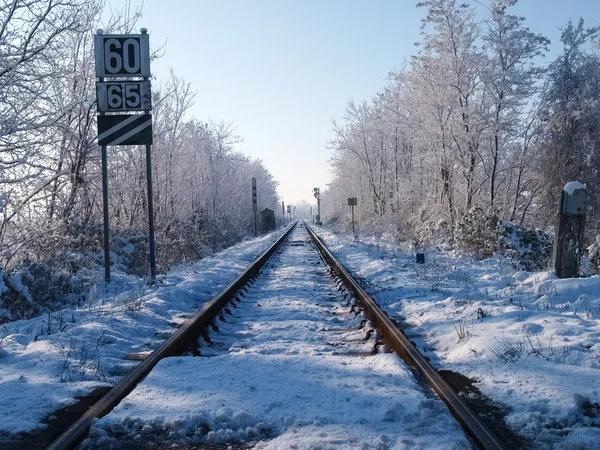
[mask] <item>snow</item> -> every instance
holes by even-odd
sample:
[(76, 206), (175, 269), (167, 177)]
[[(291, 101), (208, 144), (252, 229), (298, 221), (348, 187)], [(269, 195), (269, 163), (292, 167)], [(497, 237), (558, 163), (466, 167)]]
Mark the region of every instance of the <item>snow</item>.
[(564, 187), (563, 189), (567, 194), (572, 196), (575, 190), (581, 189), (585, 189), (585, 187), (582, 183), (578, 182), (568, 182)]
[(391, 316), (406, 324), (406, 332), (436, 367), (461, 373), (476, 380), (476, 386), (491, 399), (510, 408), (505, 421), (514, 430), (529, 440), (532, 448), (548, 449), (597, 448), (600, 436), (600, 276), (576, 279), (558, 279), (549, 271), (531, 273), (514, 269), (510, 260), (499, 258), (476, 261), (449, 252), (432, 249), (427, 252), (425, 265), (414, 264), (414, 254), (382, 238), (366, 238), (361, 242), (320, 229), (319, 233), (333, 253), (356, 276), (364, 280), (369, 292)]
[[(88, 446), (107, 445), (117, 439), (170, 439), (182, 442), (252, 440), (258, 448), (422, 448), (465, 448), (470, 445), (444, 405), (415, 382), (409, 370), (394, 356), (384, 352), (368, 357), (376, 341), (368, 326), (357, 329), (364, 317), (348, 314), (345, 294), (336, 290), (335, 280), (320, 277), (324, 267), (306, 246), (291, 246), (279, 258), (284, 265), (268, 269), (233, 312), (217, 323), (220, 330), (210, 334), (214, 345), (201, 344), (202, 358), (178, 357), (162, 360), (141, 385), (110, 414), (94, 424)], [(494, 401), (507, 407), (506, 424), (529, 440), (530, 447), (543, 449), (598, 448), (600, 435), (600, 276), (559, 280), (550, 271), (530, 272), (515, 270), (509, 260), (495, 257), (480, 262), (446, 251), (429, 249), (424, 266), (415, 264), (413, 254), (383, 238), (371, 237), (359, 241), (318, 229), (330, 249), (364, 285), (390, 316), (407, 325), (406, 332), (436, 367), (459, 372), (476, 380), (476, 386)], [(249, 240), (203, 261), (175, 268), (157, 288), (149, 288), (118, 272), (110, 286), (99, 285), (86, 306), (28, 320), (9, 323), (0, 328), (0, 444), (8, 433), (40, 430), (43, 419), (99, 386), (113, 383), (137, 363), (122, 359), (127, 353), (153, 350), (204, 302), (218, 292), (274, 241), (282, 230), (262, 238)], [(307, 240), (296, 234), (292, 240)]]
[(210, 333), (211, 344), (202, 343), (200, 357), (175, 357), (163, 359), (137, 388), (107, 416), (95, 422), (84, 447), (105, 446), (117, 441), (150, 439), (159, 442), (191, 443), (248, 441), (256, 443), (256, 449), (375, 448), (467, 448), (471, 445), (442, 402), (418, 384), (411, 372), (396, 355), (389, 353), (370, 354), (376, 341), (370, 327), (358, 328), (365, 318), (350, 311), (347, 294), (338, 291), (336, 281), (329, 275), (304, 230), (300, 227), (290, 239), (296, 244), (288, 247), (273, 260), (230, 315), (224, 314), (226, 322), (216, 321), (220, 331)]
[(156, 288), (149, 288), (133, 277), (114, 272), (111, 284), (96, 287), (97, 291), (91, 293), (88, 304), (79, 309), (66, 309), (29, 320), (11, 322), (0, 327), (0, 396), (2, 403), (0, 410), (0, 439), (10, 433), (33, 432), (45, 428), (42, 420), (58, 409), (75, 402), (75, 397), (82, 396), (99, 387), (114, 383), (132, 367), (139, 363), (122, 359), (129, 353), (153, 350), (200, 306), (227, 285), (280, 236), (283, 229), (260, 238), (248, 240), (202, 261), (178, 267), (166, 276)]
[[(32, 303), (31, 295), (27, 286), (22, 283), (22, 274), (17, 272), (13, 274), (10, 278), (10, 283), (16, 291), (22, 294), (26, 299), (30, 303)], [(2, 281), (2, 287), (5, 291), (7, 289), (5, 284)]]

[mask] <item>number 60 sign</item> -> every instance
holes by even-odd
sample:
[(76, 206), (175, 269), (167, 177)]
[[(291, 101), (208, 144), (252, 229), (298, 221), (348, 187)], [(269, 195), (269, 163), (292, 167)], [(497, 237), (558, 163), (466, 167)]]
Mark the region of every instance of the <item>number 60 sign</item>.
[(113, 77), (125, 78), (134, 77), (150, 77), (149, 34), (114, 35), (102, 34), (95, 34), (95, 40), (94, 44), (95, 48), (96, 75), (98, 78)]

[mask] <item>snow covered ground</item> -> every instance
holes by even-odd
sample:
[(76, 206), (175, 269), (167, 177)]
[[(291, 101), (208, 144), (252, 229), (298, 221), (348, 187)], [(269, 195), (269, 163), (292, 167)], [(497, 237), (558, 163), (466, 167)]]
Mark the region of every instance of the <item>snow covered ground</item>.
[(175, 357), (163, 359), (137, 388), (108, 415), (94, 423), (86, 446), (127, 448), (128, 438), (138, 442), (233, 442), (237, 440), (256, 442), (256, 449), (373, 449), (396, 448), (459, 449), (470, 448), (469, 442), (442, 402), (418, 384), (410, 371), (395, 354), (385, 353), (371, 354), (376, 340), (368, 326), (359, 328), (364, 318), (351, 312), (347, 296), (337, 289), (337, 282), (328, 273), (303, 228), (295, 230), (290, 243), (274, 259), (230, 315), (225, 315), (226, 322), (217, 321), (219, 331), (210, 333), (211, 344), (203, 343), (200, 349), (203, 357)]
[[(90, 444), (117, 436), (225, 441), (239, 438), (260, 441), (257, 448), (367, 447), (378, 444), (382, 448), (461, 448), (470, 446), (444, 406), (417, 387), (406, 368), (392, 354), (363, 355), (372, 348), (373, 340), (361, 341), (367, 331), (355, 329), (361, 318), (346, 314), (326, 314), (340, 310), (343, 296), (319, 274), (323, 267), (299, 245), (278, 258), (285, 264), (257, 282), (256, 287), (212, 337), (215, 345), (203, 345), (203, 358), (170, 358), (162, 361), (140, 387), (110, 415), (95, 424)], [(529, 440), (532, 448), (591, 449), (600, 447), (600, 277), (560, 281), (547, 272), (530, 273), (514, 270), (510, 261), (500, 258), (476, 261), (443, 251), (428, 251), (426, 265), (415, 265), (413, 254), (385, 240), (367, 237), (360, 242), (318, 228), (330, 249), (363, 282), (382, 307), (412, 328), (405, 330), (437, 367), (458, 372), (477, 380), (477, 388), (495, 401), (509, 407), (506, 424)], [(0, 327), (0, 435), (40, 430), (44, 418), (95, 388), (115, 381), (137, 362), (123, 360), (125, 354), (153, 350), (181, 322), (228, 283), (279, 236), (281, 232), (246, 242), (200, 262), (175, 269), (158, 288), (146, 288), (133, 278), (117, 274), (109, 287), (99, 286), (85, 307), (66, 310), (27, 321), (13, 322)], [(327, 298), (317, 298), (321, 286), (330, 290)], [(296, 380), (287, 382), (290, 371)]]
[(582, 279), (558, 279), (549, 272), (530, 273), (514, 270), (510, 260), (499, 258), (476, 261), (447, 252), (434, 250), (426, 253), (426, 265), (414, 264), (414, 254), (380, 238), (364, 238), (359, 243), (347, 236), (335, 235), (322, 228), (316, 228), (332, 252), (352, 273), (362, 279), (369, 292), (390, 315), (398, 318), (409, 326), (406, 332), (436, 367), (461, 373), (477, 380), (476, 386), (486, 395), (509, 408), (505, 422), (514, 430), (529, 440), (531, 447), (538, 449), (600, 449), (600, 276)]
[(58, 409), (75, 402), (75, 397), (84, 395), (100, 386), (111, 384), (138, 362), (123, 360), (128, 353), (151, 351), (173, 332), (178, 325), (237, 276), (285, 231), (279, 230), (264, 237), (245, 241), (205, 260), (177, 268), (167, 275), (157, 287), (149, 288), (134, 278), (116, 273), (108, 286), (97, 286), (96, 292), (91, 292), (88, 304), (78, 309), (65, 309), (52, 314), (25, 321), (16, 321), (0, 326), (0, 442), (12, 433), (39, 431), (46, 426), (40, 422)]

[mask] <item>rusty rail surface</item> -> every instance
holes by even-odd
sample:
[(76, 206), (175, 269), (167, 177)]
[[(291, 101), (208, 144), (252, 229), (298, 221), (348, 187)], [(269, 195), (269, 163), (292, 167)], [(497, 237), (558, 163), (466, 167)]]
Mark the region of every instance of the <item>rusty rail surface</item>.
[(171, 336), (128, 374), (122, 379), (81, 417), (58, 437), (46, 450), (65, 450), (74, 448), (87, 436), (93, 419), (102, 417), (109, 413), (115, 406), (132, 391), (162, 358), (181, 354), (200, 336), (202, 331), (210, 325), (212, 321), (226, 304), (230, 302), (237, 292), (255, 276), (288, 238), (297, 223), (296, 221), (288, 230), (240, 275), (218, 294), (209, 301)]
[(504, 448), (499, 440), (464, 402), (422, 354), (418, 351), (416, 347), (367, 293), (362, 288), (336, 259), (327, 248), (324, 243), (309, 226), (305, 223), (306, 228), (313, 242), (323, 257), (353, 293), (364, 309), (368, 317), (383, 334), (384, 343), (388, 346), (410, 366), (414, 367), (447, 406), (453, 415), (470, 437), (482, 448), (488, 450), (499, 450)]

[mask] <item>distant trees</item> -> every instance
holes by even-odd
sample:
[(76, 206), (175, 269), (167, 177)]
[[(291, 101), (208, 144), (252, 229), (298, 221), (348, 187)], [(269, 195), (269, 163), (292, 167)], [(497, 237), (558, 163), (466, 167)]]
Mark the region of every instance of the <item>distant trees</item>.
[(549, 39), (528, 29), (525, 19), (510, 12), (518, 0), (490, 0), (477, 16), (474, 7), (467, 2), (451, 0), (427, 0), (418, 4), (425, 12), (418, 52), (406, 67), (391, 74), (387, 85), (371, 102), (349, 103), (342, 123), (334, 122), (334, 137), (331, 141), (333, 182), (323, 196), (323, 216), (333, 220), (345, 217), (345, 197), (359, 197), (361, 221), (381, 230), (392, 231), (402, 238), (422, 242), (436, 233), (454, 240), (458, 225), (463, 231), (465, 218), (481, 214), (526, 225), (553, 226), (562, 185), (573, 178), (589, 184), (592, 218), (590, 233), (600, 232), (600, 207), (594, 194), (600, 182), (597, 149), (600, 142), (598, 105), (600, 78), (598, 47), (591, 48), (599, 29), (570, 24), (563, 31), (564, 52), (548, 67), (540, 66), (541, 58), (548, 50)]
[[(139, 9), (131, 15), (117, 12), (100, 26), (104, 2), (100, 0), (0, 0), (0, 204), (3, 208), (0, 225), (0, 263), (2, 268), (13, 267), (25, 260), (54, 261), (53, 270), (76, 270), (76, 254), (99, 252), (101, 243), (102, 213), (100, 154), (97, 144), (93, 35), (97, 27), (109, 32), (132, 32), (140, 15)], [(253, 230), (251, 198), (251, 177), (257, 177), (259, 185), (259, 208), (269, 207), (278, 212), (277, 184), (261, 161), (248, 158), (234, 149), (239, 140), (232, 125), (214, 123), (206, 124), (188, 117), (194, 98), (193, 87), (172, 72), (168, 80), (153, 80), (154, 130), (153, 164), (158, 265), (165, 267), (197, 257), (235, 242)], [(133, 147), (109, 148), (109, 176), (111, 228), (116, 244), (128, 238), (142, 257), (146, 247), (147, 207), (145, 148)], [(144, 274), (145, 256), (133, 262), (136, 272)]]

